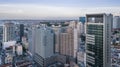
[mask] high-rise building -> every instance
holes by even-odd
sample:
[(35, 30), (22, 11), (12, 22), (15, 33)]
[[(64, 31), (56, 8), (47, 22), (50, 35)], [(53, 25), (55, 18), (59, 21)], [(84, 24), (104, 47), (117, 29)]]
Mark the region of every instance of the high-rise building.
[(78, 22), (80, 23), (77, 23), (77, 27), (78, 37), (80, 37), (80, 35), (85, 33), (85, 24), (82, 23), (82, 22)]
[(83, 23), (84, 25), (85, 21), (85, 18), (87, 17), (79, 17), (79, 22)]
[(59, 53), (60, 51), (60, 32), (56, 32), (55, 35), (55, 53)]
[(13, 40), (14, 40), (14, 32), (15, 34), (14, 30), (15, 31), (14, 27), (14, 23), (5, 23), (3, 27), (3, 42), (7, 42)]
[(65, 28), (61, 29), (63, 30), (60, 34), (60, 54), (74, 57), (74, 31), (72, 27), (67, 27), (69, 28)]
[(120, 17), (118, 16), (114, 16), (113, 19), (113, 28), (114, 30), (119, 29), (120, 31)]
[(22, 41), (22, 37), (24, 36), (24, 24), (20, 24), (20, 33), (19, 31), (20, 35), (20, 41)]
[[(69, 24), (69, 26), (63, 27), (61, 27), (61, 29), (60, 33), (56, 36), (59, 46), (59, 53), (63, 55), (69, 56), (75, 58), (76, 58), (78, 49), (78, 29), (79, 27), (77, 25), (78, 23), (74, 21), (71, 21)], [(59, 40), (59, 41), (58, 42), (58, 40)]]
[(22, 42), (22, 38), (24, 35), (24, 24), (15, 24), (15, 40), (19, 42)]
[(102, 13), (104, 14), (87, 14), (86, 17), (87, 22), (86, 23), (86, 67), (111, 67), (111, 58), (110, 47), (111, 43), (110, 45), (111, 39), (111, 31), (113, 18), (112, 14), (108, 14)]
[(0, 25), (0, 42), (2, 42), (3, 38), (3, 25)]
[(60, 26), (62, 25), (57, 25), (59, 26), (52, 25), (52, 28), (55, 34), (55, 48), (54, 46), (55, 51), (54, 49), (55, 53), (59, 53), (60, 49), (59, 45), (60, 47), (60, 31), (62, 27)]
[(34, 33), (35, 31), (34, 36), (34, 40), (35, 52), (33, 56), (34, 56), (34, 60), (42, 67), (46, 67), (47, 65), (48, 63), (49, 65), (50, 60), (49, 62), (46, 60), (49, 60), (45, 58), (48, 58), (54, 55), (54, 50), (53, 52), (54, 48), (54, 35), (53, 31), (49, 28), (43, 25), (43, 27), (42, 25), (39, 29), (35, 29)]

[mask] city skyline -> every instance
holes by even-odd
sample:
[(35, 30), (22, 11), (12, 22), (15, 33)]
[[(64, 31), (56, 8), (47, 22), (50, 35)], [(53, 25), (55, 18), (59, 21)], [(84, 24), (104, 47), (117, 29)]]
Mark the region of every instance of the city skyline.
[(3, 0), (5, 1), (0, 1), (0, 19), (76, 19), (77, 17), (77, 20), (79, 16), (85, 16), (85, 14), (94, 13), (112, 13), (114, 15), (120, 15), (120, 5), (118, 0), (113, 0), (115, 1), (111, 0), (71, 0), (67, 1), (59, 0), (61, 1), (51, 0), (23, 0)]
[(116, 67), (120, 67), (119, 61), (120, 59), (120, 28), (119, 26), (120, 16), (114, 16), (111, 14), (101, 13), (95, 14), (97, 13), (93, 14), (88, 14), (87, 13), (85, 17), (79, 17), (79, 21), (73, 20), (47, 20), (1, 20), (1, 22), (5, 22), (0, 27), (0, 67), (4, 67), (8, 66), (13, 67), (40, 67)]

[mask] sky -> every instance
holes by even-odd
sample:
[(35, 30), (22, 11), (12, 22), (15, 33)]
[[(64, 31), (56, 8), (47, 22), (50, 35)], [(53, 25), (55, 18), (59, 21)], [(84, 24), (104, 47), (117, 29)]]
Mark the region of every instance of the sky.
[(66, 19), (70, 19), (77, 18), (81, 16), (85, 16), (86, 14), (93, 13), (112, 13), (114, 15), (120, 15), (120, 0), (0, 0), (0, 19), (64, 19), (62, 18)]

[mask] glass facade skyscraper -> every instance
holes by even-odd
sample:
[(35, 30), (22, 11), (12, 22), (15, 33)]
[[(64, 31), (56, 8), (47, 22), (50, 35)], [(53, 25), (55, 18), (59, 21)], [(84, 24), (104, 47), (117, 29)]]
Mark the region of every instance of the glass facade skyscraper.
[(86, 21), (87, 19), (86, 28), (86, 67), (110, 67), (111, 62), (110, 57), (111, 59), (110, 52), (110, 48), (111, 32), (112, 16), (111, 14), (90, 14), (85, 17), (87, 17)]

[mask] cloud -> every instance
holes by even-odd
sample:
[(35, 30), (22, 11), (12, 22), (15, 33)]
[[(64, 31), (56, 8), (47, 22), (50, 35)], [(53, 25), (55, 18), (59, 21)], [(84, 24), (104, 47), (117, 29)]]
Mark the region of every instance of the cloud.
[(56, 7), (58, 6), (54, 7), (56, 6), (43, 5), (27, 4), (0, 4), (0, 9), (1, 7), (0, 12), (0, 18), (4, 19), (7, 18), (14, 18), (12, 19), (17, 18), (22, 18), (20, 19), (25, 18), (34, 18), (32, 19), (37, 18), (42, 18), (57, 17), (77, 17), (82, 16), (88, 13), (113, 13), (115, 15), (120, 15), (120, 7), (93, 7), (95, 8), (90, 7), (86, 8), (76, 7)]

